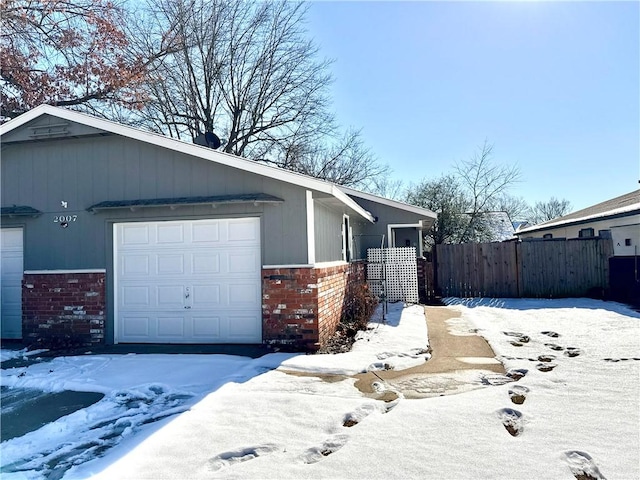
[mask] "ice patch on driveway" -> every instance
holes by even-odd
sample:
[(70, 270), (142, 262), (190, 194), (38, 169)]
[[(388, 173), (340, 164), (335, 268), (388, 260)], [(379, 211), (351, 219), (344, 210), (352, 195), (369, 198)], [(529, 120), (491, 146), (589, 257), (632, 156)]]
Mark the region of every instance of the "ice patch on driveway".
[[(2, 443), (2, 473), (36, 473), (44, 478), (50, 479), (61, 478), (67, 470), (73, 466), (101, 456), (108, 450), (145, 425), (187, 410), (192, 395), (174, 391), (163, 384), (152, 384), (146, 386), (124, 391), (115, 391), (94, 405), (61, 418), (21, 437), (16, 441), (9, 440)], [(25, 441), (31, 448), (26, 456), (24, 447)]]

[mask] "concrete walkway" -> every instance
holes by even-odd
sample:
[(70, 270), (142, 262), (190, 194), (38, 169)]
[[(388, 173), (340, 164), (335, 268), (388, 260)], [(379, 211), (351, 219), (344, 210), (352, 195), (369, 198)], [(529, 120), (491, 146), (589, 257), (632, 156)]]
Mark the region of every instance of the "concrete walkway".
[(487, 342), (472, 329), (470, 325), (465, 325), (456, 310), (443, 306), (425, 306), (425, 313), (432, 357), (423, 364), (404, 370), (383, 370), (356, 375), (357, 381), (355, 386), (368, 396), (387, 401), (394, 400), (400, 392), (406, 398), (423, 398), (458, 393), (494, 383), (504, 383), (506, 379), (504, 366), (495, 358), (495, 354)]

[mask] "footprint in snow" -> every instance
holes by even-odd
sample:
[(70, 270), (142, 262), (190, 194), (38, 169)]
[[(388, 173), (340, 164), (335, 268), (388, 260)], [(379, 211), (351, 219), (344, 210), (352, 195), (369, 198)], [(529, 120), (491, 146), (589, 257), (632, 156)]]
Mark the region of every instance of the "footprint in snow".
[(590, 455), (585, 452), (579, 451), (565, 451), (565, 460), (566, 460), (572, 473), (577, 480), (606, 480), (595, 463)]
[(579, 356), (582, 352), (580, 348), (574, 347), (567, 347), (564, 353), (565, 356), (571, 357), (575, 357)]
[(490, 373), (488, 374), (484, 374), (480, 375), (479, 380), (482, 385), (495, 386), (504, 385), (514, 381), (514, 379), (506, 375), (495, 373)]
[(400, 397), (396, 399), (388, 402), (385, 404), (384, 409), (382, 413), (388, 413), (396, 407), (399, 403), (401, 399)]
[(546, 346), (552, 350), (556, 351), (560, 351), (564, 350), (564, 347), (561, 346), (553, 343), (545, 343), (545, 347)]
[[(530, 340), (529, 336), (519, 332), (506, 331), (501, 333), (507, 336), (514, 337), (517, 339), (511, 344), (517, 343), (521, 344), (528, 343)], [(519, 345), (517, 346), (521, 346), (523, 345)]]
[(517, 410), (509, 408), (504, 408), (497, 411), (496, 413), (498, 417), (502, 422), (505, 428), (509, 434), (515, 437), (520, 435), (523, 431), (524, 426), (523, 424), (522, 413)]
[(543, 362), (539, 363), (536, 365), (536, 369), (542, 372), (548, 372), (553, 370), (557, 365), (548, 361), (547, 362)]
[(554, 355), (550, 355), (546, 354), (548, 355), (542, 355), (538, 356), (537, 360), (541, 362), (547, 362), (547, 363), (552, 361), (555, 360), (556, 357)]
[(528, 373), (528, 369), (510, 369), (506, 374), (506, 376), (512, 379), (514, 380), (512, 381), (517, 381), (524, 377)]
[(280, 447), (275, 444), (264, 444), (262, 445), (254, 446), (232, 451), (224, 452), (215, 456), (211, 460), (211, 468), (216, 471), (231, 465), (247, 461), (257, 457), (266, 455), (277, 451)]
[(348, 435), (340, 434), (338, 435), (334, 435), (325, 440), (322, 445), (310, 448), (302, 455), (302, 459), (305, 464), (313, 464), (319, 462), (325, 457), (334, 453), (343, 447), (348, 441)]
[(385, 370), (393, 370), (393, 366), (391, 364), (384, 362), (374, 362), (367, 367), (367, 372)]
[(512, 387), (508, 391), (511, 401), (515, 404), (522, 404), (525, 402), (528, 392), (529, 394), (529, 389), (524, 386), (516, 385)]
[(558, 332), (550, 331), (541, 331), (543, 332), (539, 332), (542, 334), (552, 338), (556, 338), (560, 337), (560, 334), (556, 333)]
[(372, 413), (377, 410), (376, 406), (372, 404), (365, 404), (355, 409), (353, 412), (348, 413), (344, 416), (343, 423), (343, 427), (352, 427), (356, 425)]

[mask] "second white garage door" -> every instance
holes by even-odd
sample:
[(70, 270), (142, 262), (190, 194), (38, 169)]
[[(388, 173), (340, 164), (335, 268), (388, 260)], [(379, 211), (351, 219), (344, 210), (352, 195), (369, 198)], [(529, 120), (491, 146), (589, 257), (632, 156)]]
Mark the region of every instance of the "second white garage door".
[(114, 226), (115, 312), (115, 341), (122, 343), (260, 343), (262, 339), (260, 225), (259, 218), (121, 223)]
[(0, 233), (0, 323), (1, 339), (22, 339), (22, 289), (23, 267), (23, 233), (22, 228), (1, 228)]

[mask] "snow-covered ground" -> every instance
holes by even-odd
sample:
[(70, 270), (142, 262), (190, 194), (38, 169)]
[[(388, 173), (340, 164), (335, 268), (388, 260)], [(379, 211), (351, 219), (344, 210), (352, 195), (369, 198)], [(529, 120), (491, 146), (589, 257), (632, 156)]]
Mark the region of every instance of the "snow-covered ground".
[[(381, 368), (381, 360), (399, 369), (423, 361), (427, 338), (421, 307), (392, 306), (386, 323), (373, 322), (373, 328), (362, 334), (352, 353), (330, 356), (275, 353), (256, 359), (218, 355), (92, 355), (57, 358), (50, 362), (2, 371), (2, 385), (55, 391), (70, 389), (105, 393), (104, 399), (33, 432), (1, 443), (2, 478), (198, 479), (203, 478), (314, 478), (573, 479), (578, 472), (588, 472), (593, 478), (640, 479), (640, 314), (619, 304), (583, 299), (551, 300), (449, 300), (451, 307), (461, 312), (461, 319), (451, 322), (451, 329), (465, 335), (473, 327), (488, 340), (508, 369), (526, 374), (516, 382), (471, 390), (461, 394), (416, 400), (402, 398), (390, 403), (368, 399), (355, 388), (353, 378), (328, 383), (316, 377), (287, 375), (283, 370), (348, 374)], [(509, 399), (517, 394), (524, 403), (516, 404)]]

